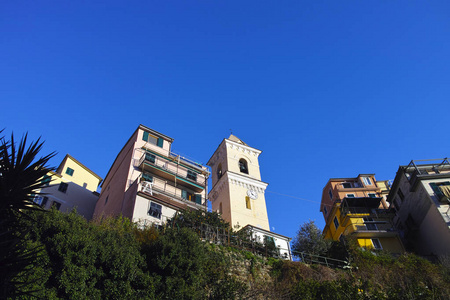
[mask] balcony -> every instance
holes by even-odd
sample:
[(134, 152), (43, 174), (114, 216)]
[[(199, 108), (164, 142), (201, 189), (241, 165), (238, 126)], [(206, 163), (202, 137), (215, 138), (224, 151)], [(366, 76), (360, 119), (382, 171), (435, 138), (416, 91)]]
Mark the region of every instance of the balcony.
[(181, 190), (171, 185), (167, 184), (166, 181), (159, 178), (153, 177), (153, 181), (140, 181), (138, 191), (155, 197), (165, 202), (173, 204), (175, 206), (180, 207), (184, 204), (198, 208), (205, 209), (207, 204), (205, 197), (199, 194), (185, 193)]
[(347, 228), (347, 234), (360, 238), (386, 237), (392, 237), (397, 235), (398, 233), (393, 227), (390, 221), (381, 219), (373, 219), (372, 221), (358, 222), (360, 223), (353, 224)]
[(334, 186), (335, 191), (340, 192), (360, 191), (378, 191), (381, 189), (375, 185), (375, 184), (367, 186), (365, 186), (358, 182), (342, 182), (344, 183), (339, 183)]
[(151, 173), (175, 183), (189, 188), (196, 192), (200, 192), (204, 190), (206, 186), (207, 180), (205, 175), (208, 174), (206, 170), (202, 169), (199, 165), (193, 166), (194, 168), (185, 167), (180, 156), (171, 158), (162, 157), (156, 154), (147, 152), (142, 155), (138, 162), (137, 167), (141, 169), (141, 171), (147, 170)]
[(415, 191), (418, 183), (420, 181), (423, 179), (437, 179), (450, 177), (450, 161), (446, 158), (441, 159), (419, 160), (413, 160), (406, 166), (401, 167), (411, 185), (410, 191)]

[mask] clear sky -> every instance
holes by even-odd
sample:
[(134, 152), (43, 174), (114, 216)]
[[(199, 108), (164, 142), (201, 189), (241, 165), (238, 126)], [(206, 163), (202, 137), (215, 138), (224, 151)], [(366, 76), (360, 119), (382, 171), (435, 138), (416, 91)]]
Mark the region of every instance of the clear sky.
[(33, 140), (40, 136), (46, 141), (44, 152), (58, 151), (52, 162), (56, 167), (67, 152), (101, 176), (105, 176), (119, 151), (140, 123), (175, 138), (173, 149), (205, 164), (220, 142), (232, 132), (248, 144), (263, 151), (260, 157), (262, 180), (269, 183), (266, 199), (271, 229), (280, 234), (294, 236), (299, 226), (311, 218), (323, 229), (324, 221), (319, 209), (322, 189), (330, 177), (355, 177), (361, 173), (375, 173), (378, 180), (393, 179), (399, 165), (408, 164), (411, 159), (441, 158), (450, 155), (449, 123), (450, 69), (450, 3), (446, 1), (334, 1), (215, 1), (0, 1), (0, 125), (8, 135), (13, 131), (17, 137), (28, 131)]

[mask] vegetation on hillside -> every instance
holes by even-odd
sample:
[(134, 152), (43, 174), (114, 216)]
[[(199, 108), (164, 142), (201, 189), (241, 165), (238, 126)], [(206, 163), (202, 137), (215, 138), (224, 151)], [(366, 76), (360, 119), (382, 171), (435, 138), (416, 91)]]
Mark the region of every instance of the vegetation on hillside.
[[(248, 299), (447, 299), (450, 294), (449, 273), (442, 267), (410, 254), (395, 258), (386, 253), (363, 250), (356, 248), (351, 248), (352, 270), (332, 269), (322, 266), (262, 257), (243, 250), (203, 242), (193, 230), (182, 226), (160, 230), (152, 227), (140, 228), (125, 218), (109, 218), (96, 223), (86, 221), (74, 212), (66, 214), (53, 210), (47, 213), (34, 212), (29, 215), (39, 223), (27, 235), (29, 248), (42, 247), (43, 251), (33, 266), (34, 273), (26, 273), (26, 279), (35, 283), (28, 287), (38, 298), (57, 299)], [(33, 221), (23, 220), (26, 227)]]

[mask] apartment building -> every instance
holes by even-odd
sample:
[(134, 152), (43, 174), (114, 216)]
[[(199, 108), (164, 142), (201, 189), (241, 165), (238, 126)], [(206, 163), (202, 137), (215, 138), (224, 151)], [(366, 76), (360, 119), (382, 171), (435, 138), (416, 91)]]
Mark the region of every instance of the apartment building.
[(388, 197), (388, 201), (392, 209), (395, 213), (394, 224), (398, 229), (405, 245), (408, 251), (413, 251), (420, 255), (431, 256), (450, 255), (450, 164), (447, 158), (442, 159), (420, 160), (412, 160), (408, 165), (400, 166), (399, 167)]
[(172, 151), (172, 144), (174, 139), (143, 125), (139, 125), (116, 157), (102, 185), (101, 193), (95, 209), (94, 217), (113, 216), (122, 215), (142, 224), (162, 225), (180, 209), (207, 209), (207, 182), (209, 173), (206, 167)]
[(328, 181), (323, 190), (320, 210), (323, 214), (326, 223), (323, 233), (325, 238), (335, 240), (342, 240), (343, 236), (355, 239), (360, 247), (372, 249), (384, 249), (393, 253), (400, 253), (404, 252), (404, 248), (401, 242), (398, 232), (393, 228), (392, 219), (394, 215), (392, 211), (388, 209), (386, 198), (389, 188), (387, 181), (376, 182), (374, 174), (361, 174), (354, 178), (333, 178)]
[(49, 172), (44, 176), (42, 180), (46, 187), (41, 190), (43, 194), (34, 196), (34, 202), (46, 209), (53, 207), (63, 212), (69, 212), (75, 208), (77, 212), (88, 220), (92, 218), (99, 195), (96, 190), (103, 179), (69, 154), (67, 154), (58, 167), (55, 172)]

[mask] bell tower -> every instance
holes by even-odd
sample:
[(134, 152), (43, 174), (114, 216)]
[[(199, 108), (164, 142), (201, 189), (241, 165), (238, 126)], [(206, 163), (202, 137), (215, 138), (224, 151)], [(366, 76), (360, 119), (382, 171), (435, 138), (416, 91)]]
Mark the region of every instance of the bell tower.
[(235, 136), (231, 134), (229, 138), (222, 141), (210, 159), (207, 164), (212, 170), (212, 189), (209, 194), (209, 198), (212, 203), (212, 210), (220, 213), (223, 219), (230, 223), (233, 228), (238, 227), (238, 229), (247, 225), (251, 225), (257, 227), (270, 231), (264, 193), (268, 184), (261, 181), (258, 157), (262, 151), (251, 147)]

